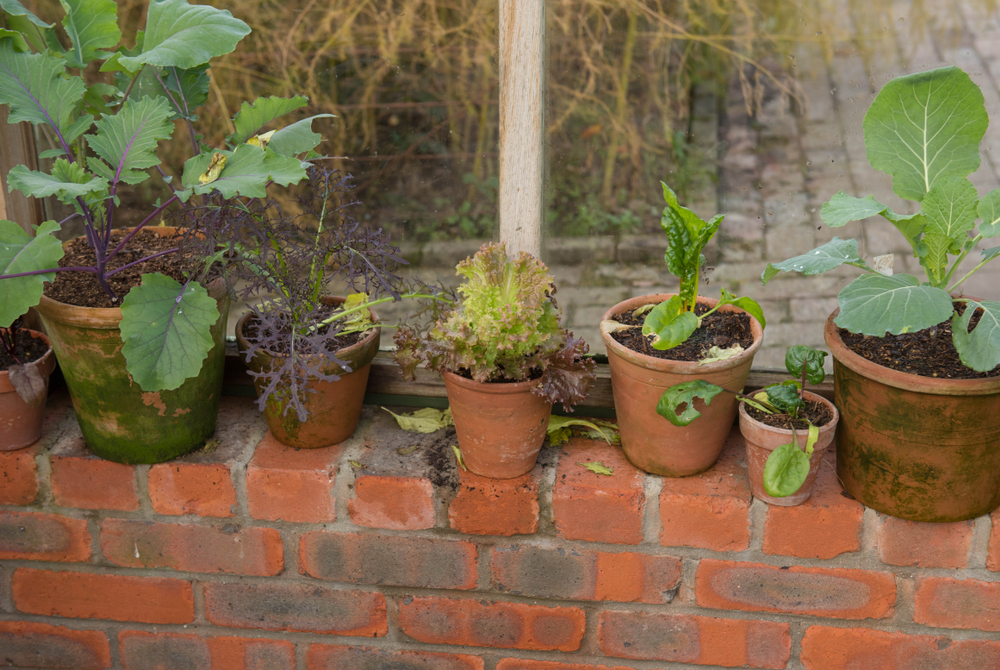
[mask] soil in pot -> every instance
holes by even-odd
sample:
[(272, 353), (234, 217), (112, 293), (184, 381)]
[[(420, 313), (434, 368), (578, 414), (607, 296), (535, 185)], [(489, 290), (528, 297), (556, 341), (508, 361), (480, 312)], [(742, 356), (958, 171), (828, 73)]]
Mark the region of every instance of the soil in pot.
[(40, 438), (45, 409), (45, 399), (36, 405), (25, 402), (15, 390), (8, 377), (7, 370), (14, 365), (34, 365), (45, 382), (47, 394), (48, 379), (55, 367), (55, 357), (45, 337), (41, 333), (23, 328), (18, 331), (13, 358), (4, 347), (0, 346), (0, 451), (9, 451), (29, 446)]
[[(748, 314), (741, 312), (718, 311), (706, 317), (698, 329), (687, 341), (676, 347), (665, 350), (659, 350), (652, 347), (650, 343), (652, 336), (643, 336), (640, 331), (647, 313), (635, 314), (637, 308), (616, 316), (612, 319), (622, 324), (639, 327), (626, 330), (615, 331), (611, 335), (616, 341), (629, 348), (645, 355), (665, 360), (686, 361), (698, 361), (704, 358), (706, 351), (712, 347), (728, 348), (738, 344), (746, 351), (753, 343), (753, 336), (751, 328), (751, 318)], [(705, 302), (699, 301), (695, 308), (695, 314), (700, 316), (713, 307)]]
[[(746, 405), (746, 412), (753, 419), (768, 426), (788, 430), (808, 430), (809, 423), (801, 418), (794, 419), (787, 414), (768, 414), (752, 406)], [(827, 403), (818, 400), (814, 400), (807, 397), (805, 401), (805, 406), (801, 413), (815, 426), (822, 427), (834, 419), (834, 413)]]

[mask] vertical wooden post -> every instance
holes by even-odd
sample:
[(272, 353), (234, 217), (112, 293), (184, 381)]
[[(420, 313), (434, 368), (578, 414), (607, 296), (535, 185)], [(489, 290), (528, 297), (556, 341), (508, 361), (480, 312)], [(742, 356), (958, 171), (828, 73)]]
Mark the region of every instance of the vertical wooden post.
[(499, 0), (499, 32), (500, 82), (499, 105), (500, 122), (499, 171), (499, 206), (500, 240), (506, 244), (508, 253), (513, 255), (523, 251), (540, 256), (543, 214), (544, 136), (544, 99), (545, 7), (544, 0)]
[(0, 217), (16, 222), (29, 232), (32, 230), (31, 226), (41, 223), (43, 215), (41, 202), (34, 198), (29, 198), (17, 191), (12, 193), (8, 191), (7, 176), (11, 169), (18, 164), (23, 164), (32, 169), (37, 169), (37, 163), (34, 146), (34, 139), (31, 125), (26, 122), (11, 125), (7, 123), (8, 114), (7, 106), (3, 104), (0, 108)]

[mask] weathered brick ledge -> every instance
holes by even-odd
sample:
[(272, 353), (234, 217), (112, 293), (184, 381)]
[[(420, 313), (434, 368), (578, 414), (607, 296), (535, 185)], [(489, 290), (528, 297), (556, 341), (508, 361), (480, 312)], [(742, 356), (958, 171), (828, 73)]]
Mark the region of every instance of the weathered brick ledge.
[[(807, 668), (813, 670), (950, 668), (997, 670), (1000, 658), (1000, 514), (949, 525), (916, 524), (883, 517), (841, 494), (831, 462), (825, 463), (815, 495), (801, 508), (770, 508), (750, 496), (738, 432), (717, 466), (702, 476), (676, 480), (641, 474), (605, 443), (577, 439), (563, 448), (546, 448), (535, 471), (513, 481), (490, 481), (455, 469), (452, 433), (421, 436), (401, 432), (387, 413), (368, 406), (357, 435), (336, 448), (296, 452), (273, 443), (249, 399), (224, 398), (216, 448), (163, 465), (130, 467), (96, 459), (85, 449), (66, 397), (55, 395), (43, 440), (29, 449), (0, 455), (0, 665), (27, 668), (177, 670), (609, 670), (705, 667)], [(615, 468), (612, 478), (593, 474), (577, 464), (595, 459)]]

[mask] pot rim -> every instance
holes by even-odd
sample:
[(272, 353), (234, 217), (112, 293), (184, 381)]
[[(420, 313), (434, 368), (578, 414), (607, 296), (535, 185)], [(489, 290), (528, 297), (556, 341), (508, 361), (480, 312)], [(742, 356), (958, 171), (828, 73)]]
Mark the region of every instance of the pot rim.
[(528, 380), (521, 382), (479, 382), (462, 376), (450, 371), (445, 371), (441, 373), (445, 381), (465, 389), (482, 393), (490, 394), (505, 395), (528, 392), (541, 383), (541, 379)]
[[(739, 402), (739, 413), (741, 421), (747, 421), (767, 432), (792, 438), (793, 430), (775, 427), (759, 421), (752, 417), (745, 409), (745, 402)], [(811, 400), (819, 401), (833, 409), (833, 419), (823, 426), (819, 426), (819, 431), (821, 435), (835, 430), (840, 418), (839, 412), (835, 404), (831, 401), (813, 392), (806, 390), (804, 396)], [(796, 431), (797, 436), (802, 435), (802, 431)]]
[[(47, 335), (39, 331), (27, 328), (20, 328), (20, 332), (29, 334), (31, 337), (43, 339), (48, 348), (46, 352), (38, 359), (27, 364), (39, 368), (39, 373), (44, 377), (49, 377), (54, 371), (56, 362), (51, 343)], [(0, 372), (0, 393), (14, 392), (15, 390), (9, 380), (9, 375), (7, 369)]]
[(849, 349), (840, 337), (837, 326), (833, 321), (840, 311), (838, 307), (831, 313), (826, 322), (824, 330), (825, 341), (836, 361), (856, 373), (873, 381), (906, 391), (934, 395), (967, 396), (990, 395), (1000, 393), (1000, 377), (968, 379), (943, 379), (922, 376), (891, 369), (868, 360)]
[[(750, 314), (751, 328), (754, 339), (753, 344), (737, 356), (721, 361), (705, 364), (695, 361), (678, 361), (656, 358), (633, 350), (617, 342), (606, 328), (604, 322), (611, 320), (615, 316), (624, 312), (648, 304), (662, 302), (677, 294), (673, 293), (661, 293), (634, 297), (620, 302), (610, 308), (604, 313), (600, 327), (601, 337), (608, 351), (636, 365), (655, 371), (694, 376), (731, 369), (740, 365), (748, 358), (754, 356), (762, 344), (763, 329), (759, 322)], [(719, 311), (746, 312), (735, 305), (724, 305)], [(714, 307), (719, 299), (699, 296), (698, 301), (703, 301)]]

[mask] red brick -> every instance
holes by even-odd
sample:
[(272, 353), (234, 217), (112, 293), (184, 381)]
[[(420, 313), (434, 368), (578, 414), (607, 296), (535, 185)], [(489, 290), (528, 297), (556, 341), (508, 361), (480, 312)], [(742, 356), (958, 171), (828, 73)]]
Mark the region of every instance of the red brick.
[(518, 478), (502, 480), (483, 477), (462, 469), (458, 469), (459, 483), (455, 496), (450, 504), (448, 513), (450, 526), (457, 531), (468, 534), (509, 536), (517, 534), (532, 534), (537, 532), (539, 517), (538, 491), (542, 470), (541, 466), (536, 466), (532, 471)]
[(13, 578), (13, 592), (15, 607), (22, 612), (47, 616), (104, 619), (156, 624), (181, 624), (193, 622), (194, 616), (193, 586), (185, 580), (43, 570), (21, 568), (15, 571)]
[[(573, 439), (561, 450), (552, 499), (552, 504), (557, 534), (567, 539), (624, 544), (639, 544), (642, 540), (642, 528), (644, 501), (644, 475), (627, 460), (620, 448), (614, 447), (600, 441)], [(614, 470), (614, 476), (599, 475), (578, 464), (595, 461)]]
[(418, 670), (484, 670), (484, 660), (476, 656), (429, 652), (409, 651), (391, 651), (361, 647), (352, 647), (312, 644), (308, 649), (307, 670), (377, 670), (381, 669)]
[(632, 659), (670, 661), (728, 667), (785, 668), (791, 653), (790, 625), (786, 623), (714, 618), (700, 616), (657, 614), (621, 611), (604, 611), (599, 614), (598, 638), (601, 651), (610, 656)]
[(707, 559), (701, 559), (696, 576), (696, 599), (699, 606), (710, 608), (800, 614), (847, 619), (886, 618), (892, 614), (896, 598), (895, 577), (890, 573), (850, 569), (822, 568), (795, 566), (784, 568), (754, 563), (740, 563)]
[(789, 507), (768, 505), (763, 537), (763, 553), (808, 558), (829, 559), (844, 553), (859, 552), (864, 508), (861, 503), (845, 496), (836, 475), (835, 454), (834, 449), (829, 449), (821, 464), (811, 497), (800, 505)]
[(970, 579), (964, 580), (936, 577), (921, 577), (917, 579), (914, 600), (914, 621), (934, 627), (969, 629), (988, 631), (1000, 631), (1000, 582), (986, 582)]
[(214, 670), (292, 670), (295, 666), (295, 650), (293, 644), (285, 641), (230, 637), (202, 637), (191, 635), (164, 633), (158, 634), (136, 631), (122, 631), (118, 636), (124, 670), (155, 670), (183, 668)]
[(349, 501), (349, 511), (352, 522), (360, 526), (398, 530), (415, 530), (431, 528), (435, 523), (435, 510), (433, 486), (430, 480), (422, 477), (413, 477), (362, 475), (356, 479), (354, 492), (356, 496)]
[(95, 457), (86, 446), (82, 436), (76, 436), (60, 448), (61, 454), (50, 456), (52, 490), (55, 503), (60, 506), (87, 509), (105, 509), (127, 511), (139, 510), (139, 503), (134, 466), (116, 463)]
[(55, 670), (102, 670), (111, 667), (110, 644), (105, 634), (100, 631), (85, 631), (44, 624), (14, 621), (0, 621), (0, 661), (6, 666), (26, 668), (45, 668)]
[(420, 642), (502, 648), (571, 651), (579, 649), (587, 625), (584, 610), (573, 607), (546, 607), (519, 603), (495, 602), (468, 599), (462, 600), (433, 597), (407, 597), (399, 601), (399, 626), (403, 633)]
[(515, 658), (507, 658), (499, 661), (495, 670), (632, 670), (623, 666), (616, 666), (596, 665), (572, 663), (568, 664), (564, 663), (544, 661), (538, 661)]
[(184, 571), (271, 576), (283, 572), (283, 542), (279, 531), (271, 528), (240, 528), (236, 526), (208, 526), (149, 522), (120, 519), (106, 519), (101, 526), (102, 551), (108, 560), (124, 567), (168, 568)]
[(996, 670), (1000, 665), (1000, 642), (976, 640), (953, 641), (947, 638), (922, 635), (910, 635), (860, 628), (837, 628), (813, 626), (806, 629), (802, 642), (801, 660), (807, 670), (957, 670)]
[(204, 586), (206, 617), (211, 623), (227, 627), (322, 633), (368, 637), (384, 636), (387, 632), (387, 610), (384, 596), (377, 592), (338, 590), (317, 586), (289, 583), (206, 583)]
[(302, 573), (317, 578), (338, 582), (450, 589), (474, 589), (477, 581), (477, 546), (472, 542), (409, 537), (317, 531), (302, 535), (300, 541), (299, 566)]
[(14, 451), (0, 452), (0, 504), (11, 505), (27, 505), (32, 503), (37, 496), (38, 489), (37, 476), (37, 464), (34, 459), (39, 449), (37, 445)]
[(986, 566), (990, 571), (1000, 571), (1000, 509), (996, 509), (991, 516), (992, 522)]
[(653, 556), (628, 552), (614, 553), (516, 545), (494, 547), (491, 561), (492, 583), (498, 591), (538, 598), (552, 598), (582, 600), (597, 600), (659, 604), (671, 601), (679, 584), (681, 567), (679, 559), (667, 556)]
[(0, 559), (20, 559), (46, 561), (71, 562), (86, 561), (92, 556), (91, 541), (86, 520), (56, 515), (36, 513), (26, 513), (2, 511), (0, 515)]
[(661, 544), (665, 546), (685, 546), (718, 551), (741, 551), (750, 547), (749, 514), (751, 496), (744, 457), (745, 449), (738, 430), (734, 429), (716, 465), (705, 473), (685, 478), (664, 478), (660, 498)]
[(965, 521), (950, 523), (925, 523), (905, 520), (892, 517), (883, 517), (878, 525), (877, 536), (879, 555), (882, 562), (889, 565), (931, 568), (943, 568), (960, 569), (968, 566), (968, 556), (974, 528), (974, 521)]
[(237, 502), (228, 466), (223, 464), (201, 463), (173, 463), (154, 465), (148, 471), (149, 494), (154, 511), (160, 514), (171, 515), (195, 514), (200, 516), (223, 517), (235, 516), (233, 509)]
[(343, 450), (340, 446), (321, 449), (294, 449), (281, 444), (268, 432), (258, 445), (247, 470), (247, 495), (250, 516), (257, 519), (306, 523), (320, 523), (334, 521), (336, 517), (333, 489), (335, 480), (335, 464)]

